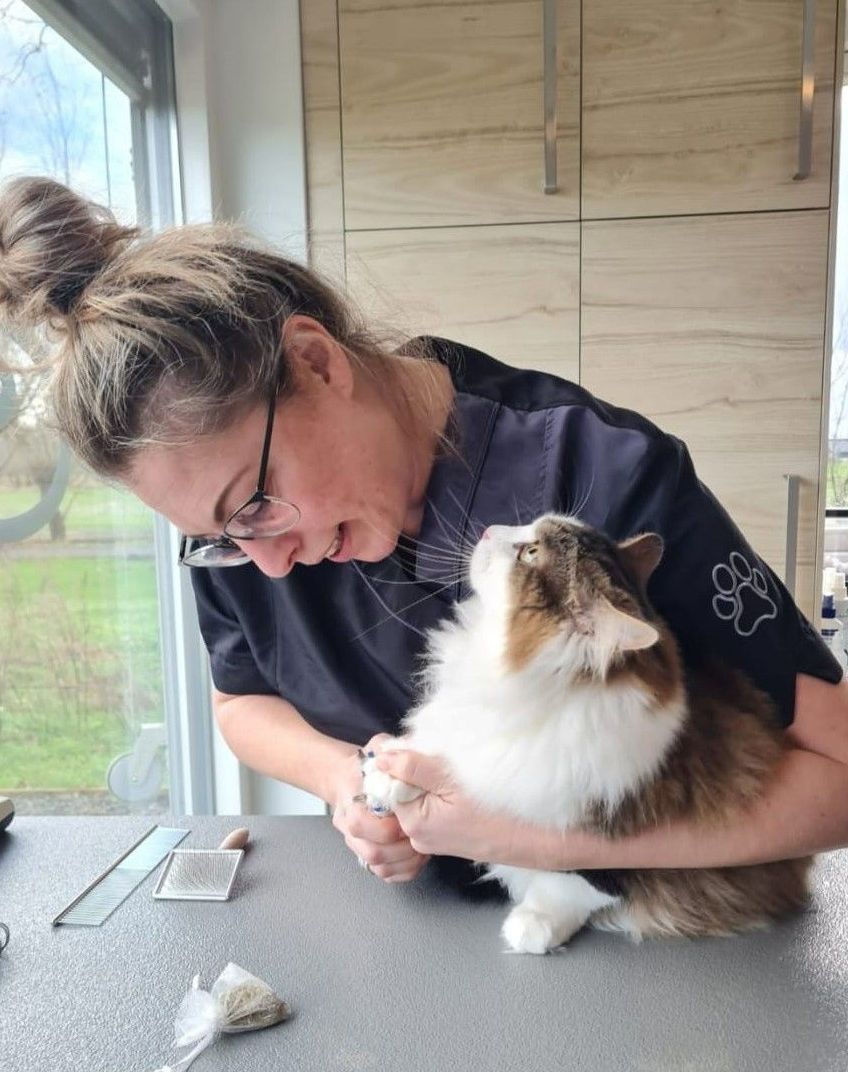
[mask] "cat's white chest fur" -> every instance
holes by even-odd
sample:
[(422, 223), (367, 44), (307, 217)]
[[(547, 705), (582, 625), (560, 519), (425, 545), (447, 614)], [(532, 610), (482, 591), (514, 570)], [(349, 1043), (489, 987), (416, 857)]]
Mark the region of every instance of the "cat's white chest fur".
[(666, 709), (648, 709), (644, 691), (627, 686), (585, 685), (571, 687), (562, 697), (555, 697), (547, 687), (534, 695), (516, 696), (513, 688), (485, 689), (479, 703), (471, 703), (467, 694), (460, 699), (455, 688), (445, 688), (409, 716), (403, 743), (409, 748), (444, 757), (462, 790), (489, 809), (532, 821), (566, 827), (579, 823), (590, 802), (618, 803), (625, 793), (655, 773), (679, 727), (682, 713), (677, 705)]
[[(627, 792), (655, 773), (680, 727), (684, 714), (682, 697), (663, 709), (652, 702), (644, 688), (628, 684), (585, 681), (574, 683), (569, 664), (574, 658), (556, 637), (542, 649), (529, 667), (519, 673), (505, 673), (499, 638), (503, 631), (503, 613), (475, 597), (459, 607), (456, 621), (446, 624), (431, 639), (426, 701), (404, 718), (402, 746), (444, 758), (461, 788), (484, 807), (530, 821), (566, 827), (579, 823), (589, 804), (604, 802), (613, 807)], [(386, 799), (386, 780), (367, 776), (364, 791), (391, 808), (392, 799)]]
[[(538, 551), (525, 555), (526, 541), (536, 539), (532, 529), (506, 530), (496, 539), (489, 528), (472, 556), (470, 574), (476, 595), (457, 607), (457, 617), (431, 636), (424, 702), (406, 717), (399, 746), (442, 757), (464, 794), (488, 810), (535, 824), (563, 829), (579, 825), (593, 804), (614, 808), (623, 797), (657, 772), (685, 717), (684, 696), (679, 689), (669, 705), (658, 705), (651, 691), (632, 675), (609, 675), (609, 668), (627, 651), (637, 650), (659, 640), (653, 626), (622, 613), (601, 599), (593, 619), (587, 613), (545, 617), (538, 609), (547, 605), (531, 592), (526, 604), (514, 604), (510, 580), (518, 560), (529, 569)], [(576, 874), (534, 871), (485, 860), (516, 902), (502, 929), (510, 948), (539, 954), (567, 940), (594, 912), (612, 907), (616, 900)], [(363, 788), (370, 806), (383, 814), (420, 793), (376, 769), (373, 758), (364, 765)], [(517, 648), (515, 628), (517, 609), (529, 614)], [(571, 575), (565, 565), (559, 584), (567, 584)], [(564, 563), (568, 556), (561, 547), (557, 553)]]
[[(572, 518), (549, 515), (524, 528), (493, 526), (485, 531), (470, 560), (470, 579), (476, 596), (457, 607), (457, 618), (431, 637), (424, 702), (406, 718), (398, 745), (442, 757), (463, 792), (487, 811), (520, 819), (531, 840), (533, 825), (564, 830), (597, 820), (596, 808), (607, 808), (615, 825), (615, 810), (629, 792), (637, 795), (655, 777), (693, 712), (688, 711), (684, 679), (673, 639), (645, 602), (646, 585), (662, 554), (662, 540), (650, 532), (616, 544)], [(768, 875), (753, 868), (647, 872), (634, 882), (628, 870), (600, 881), (590, 872), (562, 870), (569, 853), (553, 850), (552, 871), (518, 866), (498, 858), (494, 848), (486, 874), (505, 886), (515, 904), (503, 923), (502, 934), (514, 951), (541, 954), (566, 942), (587, 923), (640, 937), (646, 934), (721, 934), (756, 926), (804, 902), (807, 860), (770, 863)], [(732, 741), (708, 771), (715, 780), (764, 778), (765, 764), (774, 761), (775, 745), (765, 724), (756, 732), (751, 717), (760, 705), (745, 713), (750, 754), (735, 775), (721, 767)], [(379, 772), (370, 758), (364, 769), (365, 792), (384, 812), (422, 792)], [(691, 738), (681, 738), (681, 771), (668, 770), (672, 781), (685, 779)], [(699, 773), (690, 789), (706, 795), (711, 786)]]

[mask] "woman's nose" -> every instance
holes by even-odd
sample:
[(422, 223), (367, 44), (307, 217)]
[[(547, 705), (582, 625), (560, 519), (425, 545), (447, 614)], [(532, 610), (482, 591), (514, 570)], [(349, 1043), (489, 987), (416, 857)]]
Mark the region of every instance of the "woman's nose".
[(286, 576), (291, 570), (295, 562), (296, 540), (286, 535), (251, 540), (235, 541), (241, 549), (253, 562), (262, 573), (272, 578), (278, 578)]

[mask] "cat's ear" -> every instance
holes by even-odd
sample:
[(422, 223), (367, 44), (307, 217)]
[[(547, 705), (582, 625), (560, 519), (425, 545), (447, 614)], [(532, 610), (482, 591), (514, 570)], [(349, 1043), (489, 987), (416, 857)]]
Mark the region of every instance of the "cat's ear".
[(623, 566), (629, 575), (640, 587), (643, 592), (647, 586), (647, 582), (661, 560), (664, 548), (663, 540), (658, 534), (650, 532), (629, 538), (618, 543), (619, 556)]
[(624, 651), (635, 651), (649, 648), (659, 641), (660, 635), (656, 628), (648, 622), (618, 609), (605, 599), (601, 599), (594, 612), (595, 632), (611, 650)]

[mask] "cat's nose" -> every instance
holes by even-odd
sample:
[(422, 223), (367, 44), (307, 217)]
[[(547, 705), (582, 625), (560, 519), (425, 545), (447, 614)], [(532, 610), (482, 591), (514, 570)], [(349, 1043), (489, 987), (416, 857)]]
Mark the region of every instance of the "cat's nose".
[(487, 527), (483, 533), (481, 539), (487, 540), (492, 538), (491, 529)]

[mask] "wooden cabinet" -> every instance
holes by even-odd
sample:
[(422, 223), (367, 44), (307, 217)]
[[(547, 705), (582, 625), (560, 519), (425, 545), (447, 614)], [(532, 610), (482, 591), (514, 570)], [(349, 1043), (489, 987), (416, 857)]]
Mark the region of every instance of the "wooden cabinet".
[[(755, 547), (780, 573), (784, 568), (788, 489), (784, 473), (801, 478), (796, 595), (806, 613), (815, 616), (823, 382), (829, 374), (829, 339), (825, 343), (834, 91), (843, 69), (836, 41), (845, 0), (556, 0), (558, 192), (544, 194), (544, 0), (306, 0), (301, 6), (313, 262), (346, 276), (352, 294), (374, 318), (412, 334), (442, 334), (482, 349), (509, 363), (544, 369), (580, 382), (604, 399), (644, 413), (688, 443), (700, 474), (717, 494)], [(805, 39), (814, 75), (810, 177), (798, 179), (802, 76)]]
[(301, 5), (301, 42), (304, 103), (304, 122), (309, 228), (309, 264), (337, 283), (344, 283), (344, 227), (338, 66), (337, 15), (335, 0), (309, 0)]
[(348, 283), (353, 296), (370, 316), (412, 334), (437, 334), (474, 346), (509, 364), (542, 369), (576, 381), (579, 375), (579, 223), (427, 229), (352, 233), (347, 236)]
[(759, 553), (781, 574), (784, 568), (788, 473), (802, 477), (797, 594), (808, 615), (812, 613), (822, 410), (822, 390), (829, 212), (828, 211), (596, 222), (583, 223), (581, 383), (600, 397), (640, 412), (687, 442), (702, 480), (712, 488)]
[(593, 0), (583, 3), (582, 218), (599, 218), (821, 207), (829, 205), (837, 0), (814, 0), (815, 17), (810, 38), (815, 78), (811, 176), (795, 181), (799, 160), (800, 106), (805, 0)]
[(544, 27), (543, 0), (391, 0), (339, 0), (338, 34), (345, 225), (348, 230), (469, 224), (493, 224), (578, 219), (579, 149), (579, 0), (558, 0), (556, 7), (557, 192), (545, 194)]

